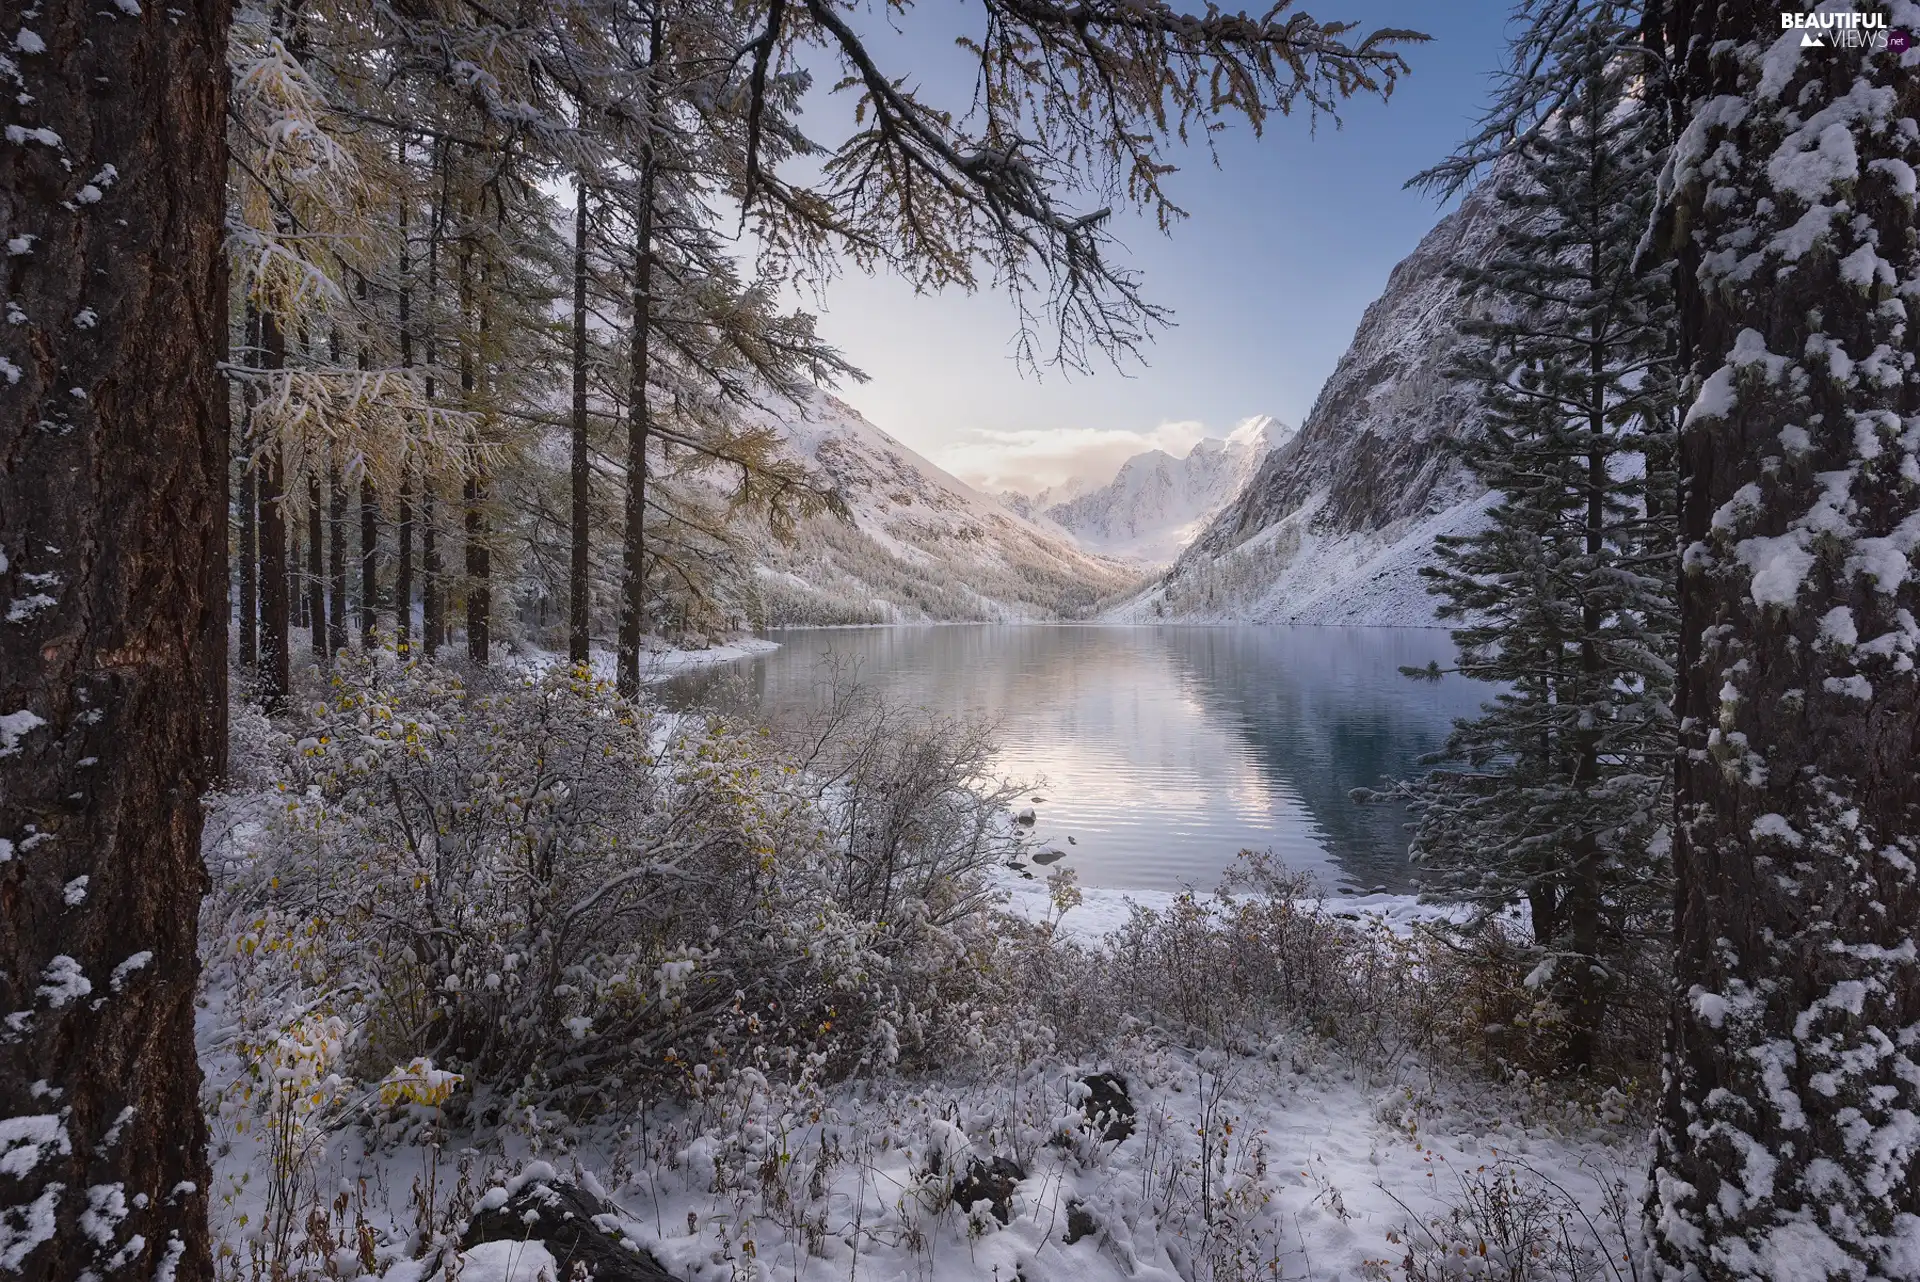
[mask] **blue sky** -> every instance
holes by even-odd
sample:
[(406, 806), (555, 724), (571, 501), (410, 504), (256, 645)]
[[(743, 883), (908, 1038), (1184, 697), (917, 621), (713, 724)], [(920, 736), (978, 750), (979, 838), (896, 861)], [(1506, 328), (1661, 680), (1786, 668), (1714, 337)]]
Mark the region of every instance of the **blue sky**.
[[(1389, 100), (1351, 103), (1338, 130), (1325, 120), (1311, 133), (1305, 118), (1274, 118), (1258, 141), (1243, 129), (1223, 139), (1218, 170), (1200, 150), (1180, 155), (1170, 191), (1190, 215), (1165, 238), (1143, 220), (1120, 224), (1129, 260), (1144, 273), (1148, 297), (1175, 310), (1177, 323), (1148, 351), (1146, 366), (1089, 375), (1023, 374), (1011, 357), (1014, 311), (1005, 297), (951, 293), (919, 297), (897, 279), (850, 276), (830, 285), (821, 308), (823, 332), (872, 377), (866, 385), (842, 387), (840, 394), (886, 431), (964, 478), (993, 488), (1037, 489), (1076, 473), (1108, 471), (1139, 450), (1159, 446), (1179, 455), (1202, 435), (1223, 436), (1247, 416), (1265, 413), (1298, 424), (1390, 271), (1444, 212), (1429, 195), (1401, 189), (1406, 178), (1445, 154), (1466, 133), (1489, 91), (1489, 76), (1501, 63), (1507, 0), (1301, 0), (1315, 18), (1423, 30), (1435, 39), (1407, 51), (1412, 71)], [(949, 0), (924, 0), (900, 35), (882, 40), (887, 58), (942, 88), (952, 62)], [(959, 106), (970, 85), (958, 79)]]

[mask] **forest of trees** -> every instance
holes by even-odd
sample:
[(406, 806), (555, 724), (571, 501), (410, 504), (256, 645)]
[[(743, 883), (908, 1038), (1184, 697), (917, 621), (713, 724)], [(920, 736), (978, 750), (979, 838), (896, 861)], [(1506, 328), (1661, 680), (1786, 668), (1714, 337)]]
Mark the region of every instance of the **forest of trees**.
[[(899, 1031), (935, 1018), (934, 980), (1010, 794), (986, 784), (984, 740), (847, 701), (818, 738), (771, 744), (718, 731), (680, 751), (641, 696), (649, 639), (737, 627), (755, 540), (841, 508), (829, 486), (782, 452), (767, 417), (858, 371), (788, 299), (844, 270), (896, 272), (918, 286), (1009, 293), (1025, 362), (1074, 369), (1135, 356), (1167, 319), (1112, 240), (1117, 209), (1177, 222), (1172, 158), (1183, 139), (1389, 94), (1423, 38), (1273, 10), (1256, 17), (1155, 0), (981, 0), (971, 103), (934, 101), (875, 51), (869, 6), (844, 0), (593, 0), (562, 8), (423, 3), (37, 0), (0, 30), (0, 225), (8, 316), (0, 345), (0, 997), (0, 1271), (38, 1278), (210, 1278), (208, 1137), (195, 1046), (205, 797), (233, 779), (229, 743), (283, 753), (282, 881), (344, 921), (364, 908), (301, 858), (342, 848), (404, 852), (367, 883), (388, 914), (349, 959), (355, 991), (430, 993), (432, 1050), (502, 1081), (531, 1080), (543, 1037), (576, 1049), (542, 1078), (577, 1107), (636, 1054), (677, 1054), (665, 993), (697, 961), (743, 997), (697, 1013), (708, 1045), (748, 1057), (770, 1034), (738, 1003), (763, 992), (821, 1073), (913, 1058)], [(1482, 387), (1488, 420), (1465, 460), (1502, 498), (1485, 533), (1445, 544), (1435, 576), (1469, 671), (1509, 690), (1447, 746), (1454, 769), (1403, 786), (1438, 893), (1531, 912), (1530, 981), (1567, 1012), (1560, 1066), (1577, 1074), (1651, 954), (1666, 1041), (1644, 1223), (1664, 1278), (1920, 1277), (1920, 674), (1920, 345), (1907, 320), (1920, 269), (1914, 210), (1920, 79), (1897, 50), (1806, 52), (1763, 5), (1524, 0), (1511, 71), (1478, 133), (1425, 180), (1447, 192), (1497, 172), (1504, 215), (1497, 259), (1460, 277), (1480, 308), (1458, 376)], [(449, 671), (480, 681), (507, 634), (583, 663), (611, 648), (615, 689), (560, 667), (528, 691), (467, 703)], [(627, 1004), (626, 975), (660, 965), (662, 1005)], [(687, 961), (668, 927), (703, 924), (709, 953)], [(774, 800), (739, 779), (824, 779)], [(588, 981), (618, 995), (586, 1016), (568, 1004)], [(821, 991), (884, 964), (894, 983)], [(862, 1046), (820, 1041), (836, 1021), (865, 1029)], [(785, 896), (825, 926), (763, 915)], [(389, 1019), (396, 1060), (422, 1050)]]

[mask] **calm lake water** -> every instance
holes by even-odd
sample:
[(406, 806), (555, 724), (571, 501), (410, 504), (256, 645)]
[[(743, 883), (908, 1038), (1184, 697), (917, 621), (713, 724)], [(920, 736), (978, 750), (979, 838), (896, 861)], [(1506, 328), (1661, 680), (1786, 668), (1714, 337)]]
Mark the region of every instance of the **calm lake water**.
[(957, 626), (785, 630), (769, 633), (781, 650), (674, 679), (668, 697), (689, 698), (715, 679), (740, 684), (770, 709), (799, 707), (820, 697), (821, 663), (831, 653), (857, 664), (860, 680), (891, 698), (949, 714), (980, 713), (999, 720), (1002, 771), (1034, 783), (1040, 847), (1062, 848), (1085, 886), (1211, 889), (1242, 848), (1271, 849), (1291, 867), (1315, 872), (1328, 888), (1408, 888), (1406, 813), (1394, 807), (1355, 804), (1348, 790), (1414, 771), (1418, 757), (1440, 746), (1454, 718), (1474, 712), (1489, 688), (1456, 676), (1432, 683), (1410, 680), (1399, 669), (1453, 658), (1448, 635), (1433, 629), (1308, 627)]

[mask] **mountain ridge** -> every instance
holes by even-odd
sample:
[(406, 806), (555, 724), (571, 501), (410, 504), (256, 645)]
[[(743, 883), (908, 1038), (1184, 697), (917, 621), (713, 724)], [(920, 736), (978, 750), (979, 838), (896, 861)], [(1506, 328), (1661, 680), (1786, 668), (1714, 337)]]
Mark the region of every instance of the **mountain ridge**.
[(1106, 484), (1095, 486), (1069, 482), (1029, 497), (1010, 492), (1000, 495), (1002, 503), (1027, 519), (1059, 528), (1072, 536), (1082, 549), (1147, 565), (1167, 565), (1238, 495), (1271, 449), (1291, 438), (1295, 430), (1269, 415), (1257, 415), (1241, 423), (1229, 437), (1201, 439), (1182, 457), (1156, 447), (1128, 458)]
[(1437, 625), (1420, 569), (1431, 562), (1434, 537), (1472, 532), (1483, 522), (1487, 493), (1448, 446), (1477, 425), (1478, 392), (1448, 375), (1473, 306), (1447, 271), (1453, 263), (1485, 261), (1493, 251), (1499, 216), (1495, 175), (1436, 225), (1390, 273), (1386, 287), (1369, 307), (1297, 435), (1270, 453), (1239, 495), (1196, 537), (1159, 581), (1103, 616), (1118, 623), (1164, 620)]

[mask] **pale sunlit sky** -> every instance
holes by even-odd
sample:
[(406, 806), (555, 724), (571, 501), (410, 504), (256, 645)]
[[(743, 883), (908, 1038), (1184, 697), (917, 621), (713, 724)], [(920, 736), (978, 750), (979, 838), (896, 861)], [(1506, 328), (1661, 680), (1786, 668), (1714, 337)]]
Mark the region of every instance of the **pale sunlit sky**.
[[(1222, 140), (1219, 169), (1200, 151), (1183, 154), (1169, 189), (1191, 216), (1165, 237), (1140, 219), (1120, 223), (1129, 262), (1144, 273), (1148, 298), (1175, 310), (1176, 327), (1162, 333), (1141, 367), (1083, 375), (1023, 372), (1012, 358), (1015, 312), (1005, 295), (918, 295), (896, 278), (846, 277), (830, 286), (821, 310), (823, 332), (872, 377), (870, 383), (840, 387), (839, 394), (887, 432), (973, 484), (1033, 491), (1076, 475), (1110, 473), (1128, 456), (1154, 447), (1181, 455), (1203, 436), (1224, 436), (1248, 416), (1266, 413), (1298, 425), (1390, 271), (1444, 212), (1429, 195), (1401, 188), (1407, 177), (1440, 158), (1467, 133), (1489, 91), (1489, 75), (1500, 65), (1508, 8), (1507, 0), (1300, 0), (1316, 18), (1422, 30), (1435, 38), (1406, 52), (1413, 70), (1386, 104), (1367, 99), (1349, 104), (1341, 128), (1323, 120), (1313, 133), (1304, 117), (1274, 118), (1260, 140), (1242, 130)], [(962, 13), (977, 20), (978, 8), (924, 0), (907, 27), (878, 46), (955, 106), (964, 106), (971, 85), (950, 47)]]

